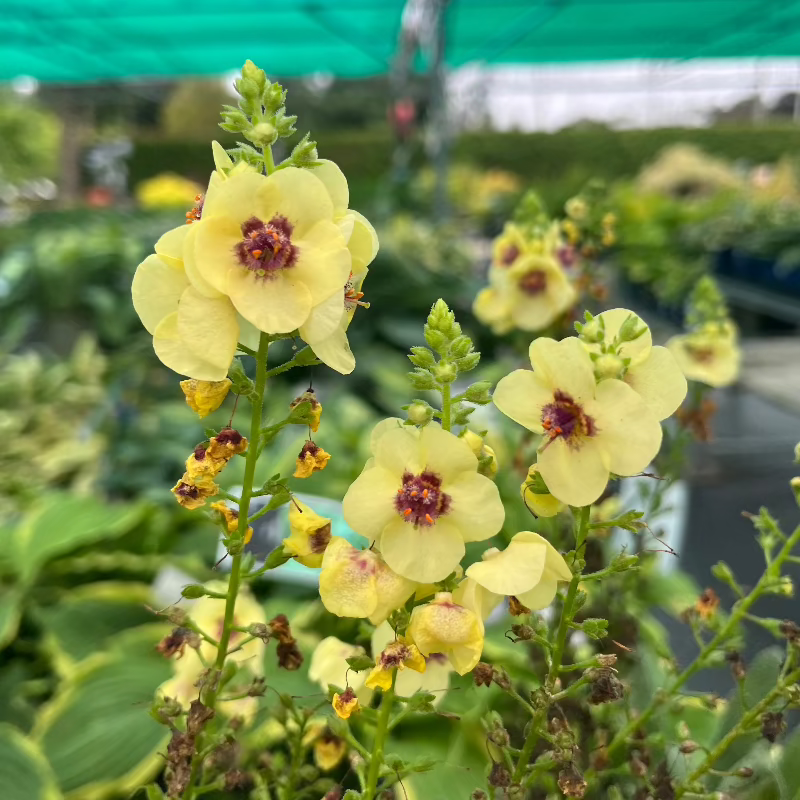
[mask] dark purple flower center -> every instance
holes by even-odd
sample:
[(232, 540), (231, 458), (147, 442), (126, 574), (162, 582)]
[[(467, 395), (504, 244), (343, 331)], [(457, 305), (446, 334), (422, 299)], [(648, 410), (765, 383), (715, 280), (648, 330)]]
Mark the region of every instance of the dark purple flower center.
[(560, 390), (555, 390), (553, 397), (553, 402), (543, 406), (541, 422), (551, 441), (557, 438), (562, 438), (569, 444), (576, 444), (581, 438), (593, 436), (596, 432), (596, 427), (593, 419), (585, 414), (580, 404), (576, 403), (571, 396)]
[(416, 476), (408, 472), (403, 473), (403, 487), (398, 490), (395, 500), (395, 506), (397, 510), (406, 520), (416, 525), (431, 526), (439, 516), (447, 512), (450, 505), (450, 497), (441, 490), (441, 479), (432, 472), (425, 471)]
[(520, 249), (516, 245), (512, 244), (504, 250), (501, 259), (501, 264), (504, 266), (510, 266), (520, 254)]
[(196, 499), (200, 496), (200, 491), (198, 487), (194, 485), (183, 482), (181, 482), (175, 490), (175, 493), (180, 496), (192, 499)]
[(547, 284), (547, 276), (545, 272), (541, 270), (534, 270), (527, 273), (521, 277), (518, 283), (520, 290), (530, 295), (537, 295), (545, 291)]
[(267, 278), (274, 276), (278, 271), (291, 267), (297, 262), (298, 248), (291, 241), (293, 226), (285, 217), (276, 215), (266, 224), (256, 217), (252, 217), (243, 223), (241, 227), (243, 238), (234, 248), (239, 263), (260, 277)]
[(561, 265), (565, 267), (570, 267), (574, 265), (577, 259), (576, 249), (571, 245), (566, 245), (559, 248), (557, 254)]
[(708, 363), (714, 360), (714, 352), (712, 348), (688, 344), (687, 343), (686, 349), (693, 359), (701, 363)]

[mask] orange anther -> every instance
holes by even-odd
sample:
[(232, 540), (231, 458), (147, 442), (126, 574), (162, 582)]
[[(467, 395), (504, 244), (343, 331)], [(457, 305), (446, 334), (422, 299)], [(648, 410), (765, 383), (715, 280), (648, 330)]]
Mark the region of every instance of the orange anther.
[(433, 519), (430, 514), (426, 514), (425, 517), (425, 518), (429, 525), (430, 523), (432, 526), (433, 522)]
[(555, 433), (558, 435), (563, 433), (563, 431), (561, 427), (556, 427), (555, 429)]
[(418, 491), (416, 490), (412, 490), (411, 495), (412, 497), (416, 497), (418, 495)]
[(552, 427), (552, 422), (549, 420), (545, 420), (542, 424), (545, 429), (548, 430)]
[(408, 508), (403, 512), (405, 517), (407, 517), (411, 515), (412, 513), (412, 509), (410, 508)]
[(426, 489), (424, 490), (423, 491), (423, 498), (426, 499), (428, 498), (429, 491), (430, 490)]
[(260, 259), (263, 253), (263, 251), (258, 249), (252, 251), (252, 254), (255, 258)]

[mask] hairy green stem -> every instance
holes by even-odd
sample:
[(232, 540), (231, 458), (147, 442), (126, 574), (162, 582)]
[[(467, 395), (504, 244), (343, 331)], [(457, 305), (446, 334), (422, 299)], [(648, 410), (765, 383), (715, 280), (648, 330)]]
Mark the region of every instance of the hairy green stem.
[(394, 690), (397, 673), (396, 669), (393, 673), (391, 687), (383, 693), (375, 738), (369, 764), (366, 785), (363, 796), (364, 800), (374, 800), (378, 783), (380, 767), (383, 762), (384, 751), (389, 725), (389, 721), (394, 699)]
[[(610, 758), (620, 750), (637, 730), (647, 723), (662, 703), (664, 697), (670, 697), (677, 693), (692, 676), (704, 667), (709, 656), (722, 644), (726, 641), (739, 623), (745, 618), (750, 607), (759, 599), (766, 585), (772, 582), (782, 563), (788, 560), (792, 549), (800, 542), (800, 525), (786, 541), (770, 567), (766, 570), (750, 593), (735, 604), (726, 623), (721, 629), (702, 649), (693, 662), (677, 676), (665, 692), (657, 694), (646, 708), (637, 716), (632, 717), (626, 726), (619, 730), (608, 746), (606, 755)], [(594, 776), (594, 770), (588, 770), (585, 777), (588, 782)]]
[[(248, 513), (253, 490), (255, 471), (259, 448), (258, 443), (262, 419), (264, 397), (267, 378), (267, 358), (270, 339), (267, 334), (261, 333), (256, 361), (256, 372), (255, 391), (251, 401), (252, 405), (250, 436), (246, 458), (242, 490), (239, 500), (238, 534), (243, 542), (248, 526)], [(242, 552), (233, 556), (230, 576), (226, 596), (224, 618), (213, 669), (219, 675), (224, 667), (234, 626), (234, 613), (241, 582)], [(195, 787), (199, 774), (201, 759), (199, 753), (195, 753), (193, 760), (190, 779), (184, 794), (184, 800), (192, 800), (197, 796)], [(209, 709), (214, 710), (221, 687), (218, 682), (205, 693), (205, 704)]]
[(442, 405), (442, 428), (447, 431), (451, 430), (451, 383), (444, 383), (441, 385)]
[[(573, 608), (581, 577), (579, 572), (574, 574), (569, 586), (562, 610), (556, 640), (544, 685), (548, 700), (544, 708), (537, 710), (533, 718), (522, 750), (513, 773), (513, 783), (520, 783), (527, 767), (543, 726), (547, 724), (547, 714), (551, 701), (561, 695), (554, 695), (553, 691), (560, 672), (568, 634), (574, 613)], [(590, 515), (590, 506), (578, 508), (575, 515), (575, 548), (576, 554), (587, 538)]]
[[(758, 719), (780, 695), (786, 687), (800, 680), (800, 668), (788, 675), (781, 681), (759, 702), (745, 714), (741, 718), (736, 726), (730, 730), (708, 754), (704, 760), (686, 779), (686, 786), (690, 786), (700, 779), (706, 774), (713, 769), (713, 765), (723, 756), (734, 742), (738, 738), (755, 724)], [(687, 796), (688, 788), (678, 788), (676, 798)]]

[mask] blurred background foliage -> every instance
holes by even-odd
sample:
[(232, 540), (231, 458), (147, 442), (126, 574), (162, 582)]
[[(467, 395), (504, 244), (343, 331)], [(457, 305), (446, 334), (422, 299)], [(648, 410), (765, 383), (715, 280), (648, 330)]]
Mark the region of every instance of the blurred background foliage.
[[(92, 195), (94, 177), (82, 159), (81, 187), (87, 201), (69, 209), (24, 194), (25, 182), (58, 176), (58, 98), (44, 95), (39, 106), (0, 94), (0, 209), (8, 223), (0, 228), (0, 534), (0, 779), (4, 800), (126, 798), (160, 769), (165, 732), (147, 713), (154, 689), (171, 671), (153, 648), (167, 628), (149, 609), (177, 599), (176, 578), (166, 598), (153, 589), (168, 566), (193, 580), (210, 579), (216, 556), (216, 530), (211, 521), (182, 511), (168, 494), (189, 452), (204, 437), (202, 424), (188, 411), (174, 375), (160, 365), (128, 299), (133, 272), (163, 231), (177, 224), (212, 168), (209, 138), (229, 143), (215, 125), (224, 93), (217, 83), (186, 83), (138, 97), (99, 92), (86, 118), (82, 153), (126, 130), (132, 141), (125, 193), (108, 209), (106, 195)], [(525, 189), (534, 187), (553, 214), (592, 177), (608, 181), (618, 240), (603, 267), (619, 292), (680, 325), (683, 297), (707, 270), (783, 293), (800, 295), (800, 202), (797, 129), (783, 124), (747, 128), (721, 124), (713, 128), (617, 131), (601, 126), (578, 126), (552, 134), (470, 132), (454, 140), (446, 193), (451, 214), (435, 223), (435, 182), (421, 135), (410, 141), (409, 179), (400, 181), (391, 163), (395, 140), (385, 118), (385, 79), (360, 85), (289, 82), (291, 111), (315, 132), (321, 156), (338, 162), (350, 181), (351, 205), (376, 222), (382, 247), (364, 287), (371, 309), (359, 312), (349, 334), (359, 367), (347, 380), (318, 368), (301, 379), (275, 378), (268, 399), (268, 416), (279, 419), (310, 378), (325, 408), (318, 441), (334, 458), (303, 490), (339, 500), (366, 460), (371, 426), (413, 398), (405, 377), (408, 346), (421, 343), (421, 326), (433, 300), (444, 296), (485, 357), (473, 380), (495, 380), (523, 362), (518, 341), (497, 339), (477, 325), (469, 310), (488, 261), (489, 244)], [(663, 573), (652, 556), (627, 591), (593, 593), (586, 614), (615, 619), (614, 639), (633, 649), (631, 684), (644, 695), (656, 691), (669, 654), (667, 624), (695, 602), (700, 588), (679, 571)], [(409, 797), (465, 798), (480, 782), (487, 756), (480, 717), (491, 704), (513, 717), (508, 698), (495, 688), (477, 695), (468, 679), (456, 679), (442, 710), (463, 716), (458, 731), (444, 718), (399, 728), (398, 753), (414, 749), (441, 757), (445, 765), (408, 783)], [(475, 413), (474, 430), (488, 429), (502, 468), (498, 482), (507, 505), (506, 533), (537, 529), (557, 544), (566, 535), (551, 520), (533, 520), (517, 498), (528, 464), (513, 462), (518, 430), (490, 408)], [(269, 614), (288, 615), (307, 658), (322, 635), (366, 641), (355, 622), (324, 616), (312, 589), (261, 583), (256, 589)], [(775, 799), (800, 791), (800, 736), (795, 732), (778, 767), (770, 763), (766, 746), (757, 751), (773, 779), (739, 797)], [(534, 688), (541, 670), (530, 650), (513, 647), (499, 627), (489, 630), (485, 655)], [(695, 740), (710, 748), (743, 711), (735, 698), (724, 713), (707, 708), (676, 712), (664, 724), (687, 720)], [(765, 695), (780, 665), (767, 650), (752, 666), (744, 692), (752, 699)], [(299, 673), (278, 673), (269, 667), (270, 685), (314, 705), (321, 691)], [(262, 464), (263, 479), (290, 466), (305, 434), (286, 428), (275, 445), (278, 463)], [(273, 745), (278, 735), (269, 718), (275, 695), (269, 695), (245, 745), (256, 753)], [(227, 490), (238, 485), (240, 464), (223, 473)], [(423, 85), (414, 87), (423, 121), (428, 101)], [(207, 422), (225, 424), (229, 404)], [(612, 544), (599, 542), (597, 559)]]

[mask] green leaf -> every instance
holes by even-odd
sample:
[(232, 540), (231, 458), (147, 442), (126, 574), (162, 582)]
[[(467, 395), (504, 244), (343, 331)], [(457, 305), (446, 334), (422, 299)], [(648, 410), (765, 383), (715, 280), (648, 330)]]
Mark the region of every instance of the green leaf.
[(62, 796), (50, 766), (36, 744), (10, 725), (0, 724), (0, 784), (3, 800), (61, 800)]
[(5, 591), (0, 597), (0, 649), (4, 648), (15, 638), (19, 623), (21, 612), (21, 592), (15, 589), (10, 589)]
[(110, 640), (121, 631), (154, 622), (156, 617), (144, 607), (151, 599), (151, 588), (144, 584), (105, 582), (80, 587), (63, 596), (56, 605), (37, 609), (35, 615), (46, 632), (46, 640), (53, 654), (57, 669), (62, 674), (68, 673), (75, 664), (93, 654), (107, 649)]
[(776, 646), (767, 648), (758, 653), (753, 661), (747, 668), (744, 684), (744, 695), (746, 704), (750, 707), (758, 703), (775, 687), (784, 658), (784, 652)]
[(145, 505), (112, 505), (87, 497), (78, 497), (65, 494), (54, 494), (47, 497), (39, 507), (19, 525), (13, 533), (10, 543), (13, 565), (24, 583), (32, 582), (41, 566), (53, 557), (65, 554), (84, 546), (118, 537), (129, 531), (141, 518), (145, 510)]
[(56, 696), (42, 711), (34, 728), (33, 736), (50, 762), (62, 790), (75, 800), (100, 800), (111, 795), (128, 793), (149, 780), (163, 763), (158, 753), (165, 745), (165, 730), (146, 713), (156, 689), (171, 673), (170, 664), (156, 655), (136, 657), (127, 652), (120, 651), (86, 660), (64, 683)]
[(800, 796), (800, 727), (790, 736), (784, 747), (783, 756), (780, 762), (779, 769), (780, 774), (785, 784), (785, 796), (791, 798), (796, 796)]

